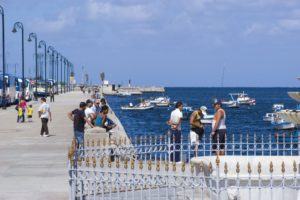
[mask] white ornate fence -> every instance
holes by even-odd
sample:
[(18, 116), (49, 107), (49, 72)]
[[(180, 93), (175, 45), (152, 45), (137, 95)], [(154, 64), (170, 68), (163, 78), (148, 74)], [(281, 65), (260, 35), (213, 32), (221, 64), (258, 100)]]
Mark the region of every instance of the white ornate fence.
[[(229, 199), (300, 199), (300, 179), (299, 166), (300, 162), (299, 151), (299, 142), (294, 138), (281, 140), (268, 137), (247, 136), (232, 139), (226, 143), (225, 148), (226, 156), (217, 157), (212, 154), (211, 143), (210, 139), (204, 139), (198, 150), (199, 157), (193, 159), (194, 149), (186, 139), (179, 144), (182, 161), (181, 163), (170, 162), (170, 155), (172, 155), (172, 143), (171, 138), (167, 136), (134, 138), (129, 141), (125, 139), (115, 140), (94, 140), (86, 141), (84, 149), (77, 149), (74, 141), (69, 151), (70, 199), (179, 199), (214, 199), (218, 200)], [(271, 138), (271, 141), (263, 138)]]

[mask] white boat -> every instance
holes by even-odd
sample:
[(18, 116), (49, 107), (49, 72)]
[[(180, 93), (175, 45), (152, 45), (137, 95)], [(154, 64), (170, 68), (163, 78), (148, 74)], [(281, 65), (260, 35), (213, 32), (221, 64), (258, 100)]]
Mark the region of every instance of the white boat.
[(274, 127), (275, 129), (280, 130), (288, 130), (295, 129), (296, 127), (296, 125), (292, 123), (288, 122), (283, 119), (282, 120), (279, 116), (278, 118), (275, 118), (271, 123)]
[(238, 95), (237, 100), (237, 102), (241, 105), (256, 105), (256, 100), (252, 98), (249, 97), (248, 94), (247, 95), (244, 91), (241, 93), (237, 93), (234, 95)]
[(153, 107), (155, 106), (147, 102), (142, 102), (134, 106), (132, 103), (128, 103), (130, 104), (126, 106), (121, 106), (121, 110), (147, 110), (155, 108)]
[(263, 121), (271, 122), (274, 121), (275, 118), (278, 117), (278, 114), (274, 113), (266, 113), (264, 117), (263, 116)]
[(273, 108), (272, 106), (273, 111), (275, 111), (276, 112), (284, 109), (284, 104), (273, 104)]
[(170, 105), (170, 101), (168, 100), (164, 100), (160, 102), (155, 104), (156, 106), (161, 107), (168, 107)]
[(228, 104), (226, 105), (230, 108), (239, 108), (240, 106), (238, 102), (236, 101), (232, 101)]
[(131, 93), (127, 91), (121, 91), (116, 94), (118, 96), (131, 96)]
[(154, 104), (159, 107), (166, 107), (170, 106), (170, 98), (166, 97), (156, 97), (158, 98), (148, 100), (146, 100), (152, 104)]

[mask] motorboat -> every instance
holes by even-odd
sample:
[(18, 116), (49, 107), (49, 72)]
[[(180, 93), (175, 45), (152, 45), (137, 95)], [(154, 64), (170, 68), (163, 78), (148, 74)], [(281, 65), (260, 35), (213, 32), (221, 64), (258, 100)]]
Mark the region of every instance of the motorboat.
[(182, 112), (183, 118), (182, 116), (182, 120), (188, 120), (189, 119), (191, 114), (193, 111), (192, 107), (188, 106), (183, 106)]
[(238, 95), (237, 100), (237, 102), (241, 105), (256, 105), (256, 100), (254, 98), (250, 98), (248, 95), (248, 93), (247, 95), (244, 91), (241, 93), (237, 93), (234, 95)]
[(155, 104), (156, 106), (161, 107), (166, 107), (170, 106), (170, 102), (169, 99), (164, 99), (166, 100), (162, 100), (161, 102)]
[(296, 125), (292, 123), (286, 121), (283, 119), (280, 118), (276, 119), (270, 123), (274, 126), (275, 129), (280, 130), (289, 130), (296, 129)]
[(156, 104), (154, 105), (162, 107), (165, 106), (169, 106), (170, 104), (170, 98), (166, 97), (158, 97), (153, 99), (147, 100), (152, 104)]
[(238, 102), (236, 101), (232, 101), (228, 104), (226, 105), (230, 108), (239, 108), (240, 106)]
[(153, 109), (155, 106), (148, 102), (142, 102), (136, 105), (131, 104), (133, 103), (129, 103), (129, 105), (123, 106), (121, 106), (121, 110), (146, 110)]
[(272, 108), (274, 112), (277, 112), (284, 109), (284, 104), (273, 104), (273, 107)]
[(274, 121), (275, 118), (278, 117), (278, 114), (274, 113), (266, 113), (264, 117), (263, 116), (263, 121), (271, 122)]
[(118, 96), (124, 97), (127, 96), (131, 96), (131, 93), (127, 91), (120, 91), (115, 95)]

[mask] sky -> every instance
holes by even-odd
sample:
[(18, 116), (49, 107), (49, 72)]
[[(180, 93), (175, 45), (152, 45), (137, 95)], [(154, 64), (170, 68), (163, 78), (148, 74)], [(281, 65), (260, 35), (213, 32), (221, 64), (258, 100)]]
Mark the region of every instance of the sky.
[[(300, 76), (300, 0), (295, 0), (50, 0), (0, 0), (0, 4), (5, 8), (6, 55), (9, 72), (13, 72), (16, 65), (17, 74), (21, 74), (21, 32), (15, 34), (11, 32), (14, 22), (21, 21), (24, 25), (26, 40), (30, 32), (35, 32), (40, 40), (45, 40), (47, 44), (52, 46), (74, 64), (77, 83), (81, 83), (83, 74), (88, 73), (91, 83), (96, 84), (100, 83), (100, 73), (104, 72), (109, 82), (117, 84), (127, 84), (130, 78), (133, 85), (144, 86), (157, 86), (212, 87), (224, 86), (231, 87), (300, 87), (300, 82), (295, 79)], [(34, 73), (34, 43), (25, 41), (25, 71), (27, 77)]]

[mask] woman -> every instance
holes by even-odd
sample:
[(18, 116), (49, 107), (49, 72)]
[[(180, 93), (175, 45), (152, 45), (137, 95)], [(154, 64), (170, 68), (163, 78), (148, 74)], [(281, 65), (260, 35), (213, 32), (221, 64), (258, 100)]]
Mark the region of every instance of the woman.
[(24, 122), (25, 120), (25, 111), (27, 108), (27, 104), (24, 97), (21, 97), (21, 102), (20, 100), (19, 106), (22, 110), (22, 121), (20, 122)]

